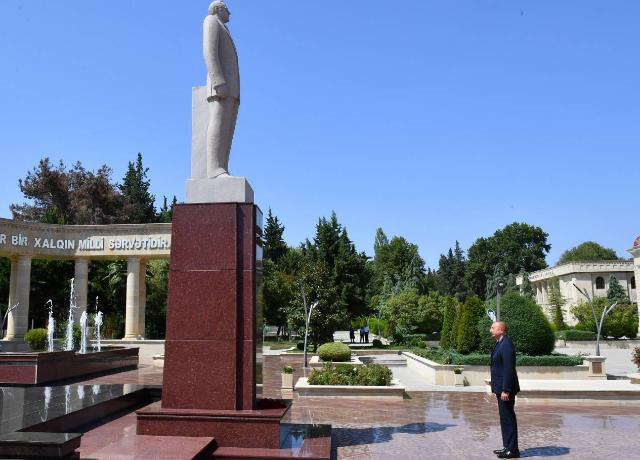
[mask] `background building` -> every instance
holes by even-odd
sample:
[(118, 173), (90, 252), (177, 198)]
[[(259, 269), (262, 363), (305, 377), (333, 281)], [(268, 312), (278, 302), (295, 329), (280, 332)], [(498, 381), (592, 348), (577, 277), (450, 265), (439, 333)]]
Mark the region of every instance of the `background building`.
[[(606, 297), (609, 286), (609, 279), (611, 275), (616, 277), (632, 302), (638, 303), (639, 313), (640, 309), (636, 280), (640, 277), (640, 237), (638, 237), (629, 251), (635, 259), (628, 261), (623, 260), (613, 261), (579, 262), (572, 262), (541, 270), (529, 274), (529, 279), (535, 294), (536, 301), (548, 314), (550, 305), (550, 292), (554, 283), (558, 283), (561, 295), (566, 301), (563, 308), (565, 321), (570, 325), (575, 325), (576, 321), (570, 311), (571, 307), (585, 300), (575, 286), (585, 290), (593, 297)], [(522, 277), (517, 277), (517, 286), (522, 284)]]

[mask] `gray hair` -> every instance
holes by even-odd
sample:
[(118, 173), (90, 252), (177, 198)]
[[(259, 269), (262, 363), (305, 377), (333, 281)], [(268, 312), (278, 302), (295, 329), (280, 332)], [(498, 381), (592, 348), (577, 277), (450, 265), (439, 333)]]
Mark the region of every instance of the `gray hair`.
[(220, 8), (224, 8), (228, 10), (228, 8), (226, 4), (223, 0), (214, 0), (210, 5), (208, 11), (209, 15), (215, 15)]

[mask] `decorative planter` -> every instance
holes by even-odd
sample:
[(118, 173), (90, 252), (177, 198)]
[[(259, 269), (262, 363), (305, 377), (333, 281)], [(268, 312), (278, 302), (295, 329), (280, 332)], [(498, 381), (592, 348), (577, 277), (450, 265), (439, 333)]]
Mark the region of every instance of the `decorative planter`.
[(352, 398), (363, 398), (382, 399), (403, 400), (405, 388), (395, 378), (390, 386), (358, 386), (336, 385), (310, 385), (307, 378), (301, 378), (296, 382), (295, 389), (300, 397), (329, 397)]
[(464, 377), (462, 373), (458, 374), (456, 374), (454, 373), (455, 386), (464, 386)]
[(293, 374), (281, 373), (282, 384), (282, 388), (287, 389), (293, 389)]
[(320, 359), (319, 356), (313, 356), (309, 361), (309, 367), (317, 369), (321, 369), (325, 364), (332, 364), (339, 365), (343, 364), (352, 365), (362, 365), (363, 363), (358, 356), (352, 355), (349, 362), (325, 362)]

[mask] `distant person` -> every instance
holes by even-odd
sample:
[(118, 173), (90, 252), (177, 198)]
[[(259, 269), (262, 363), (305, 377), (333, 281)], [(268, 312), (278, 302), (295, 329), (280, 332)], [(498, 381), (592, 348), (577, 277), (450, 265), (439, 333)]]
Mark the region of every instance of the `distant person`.
[(516, 367), (516, 352), (513, 342), (507, 335), (507, 327), (504, 322), (498, 321), (493, 323), (490, 329), (490, 333), (496, 341), (491, 356), (491, 389), (497, 398), (503, 444), (503, 448), (493, 451), (500, 458), (519, 458), (518, 435), (517, 422), (515, 412), (515, 397), (520, 390)]
[(369, 329), (368, 325), (365, 325), (364, 328), (365, 343), (369, 343)]
[(359, 329), (360, 343), (363, 343), (364, 341), (365, 335), (364, 331), (364, 327), (362, 327)]
[(350, 325), (349, 332), (350, 343), (355, 343), (355, 331), (352, 325), (351, 327)]

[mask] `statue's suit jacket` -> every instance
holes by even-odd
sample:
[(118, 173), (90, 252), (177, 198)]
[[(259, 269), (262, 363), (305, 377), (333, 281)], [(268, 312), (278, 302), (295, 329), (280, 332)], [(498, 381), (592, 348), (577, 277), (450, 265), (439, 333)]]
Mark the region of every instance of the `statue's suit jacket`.
[(204, 56), (208, 72), (207, 84), (208, 92), (208, 98), (215, 96), (215, 87), (226, 83), (228, 88), (228, 96), (236, 99), (240, 99), (240, 82), (237, 52), (232, 38), (228, 29), (216, 16), (208, 15), (204, 22)]
[(519, 381), (516, 370), (516, 351), (513, 343), (510, 337), (504, 336), (501, 341), (495, 343), (491, 356), (491, 365), (490, 363), (492, 393), (499, 394), (503, 392), (507, 392), (514, 395), (520, 391)]

